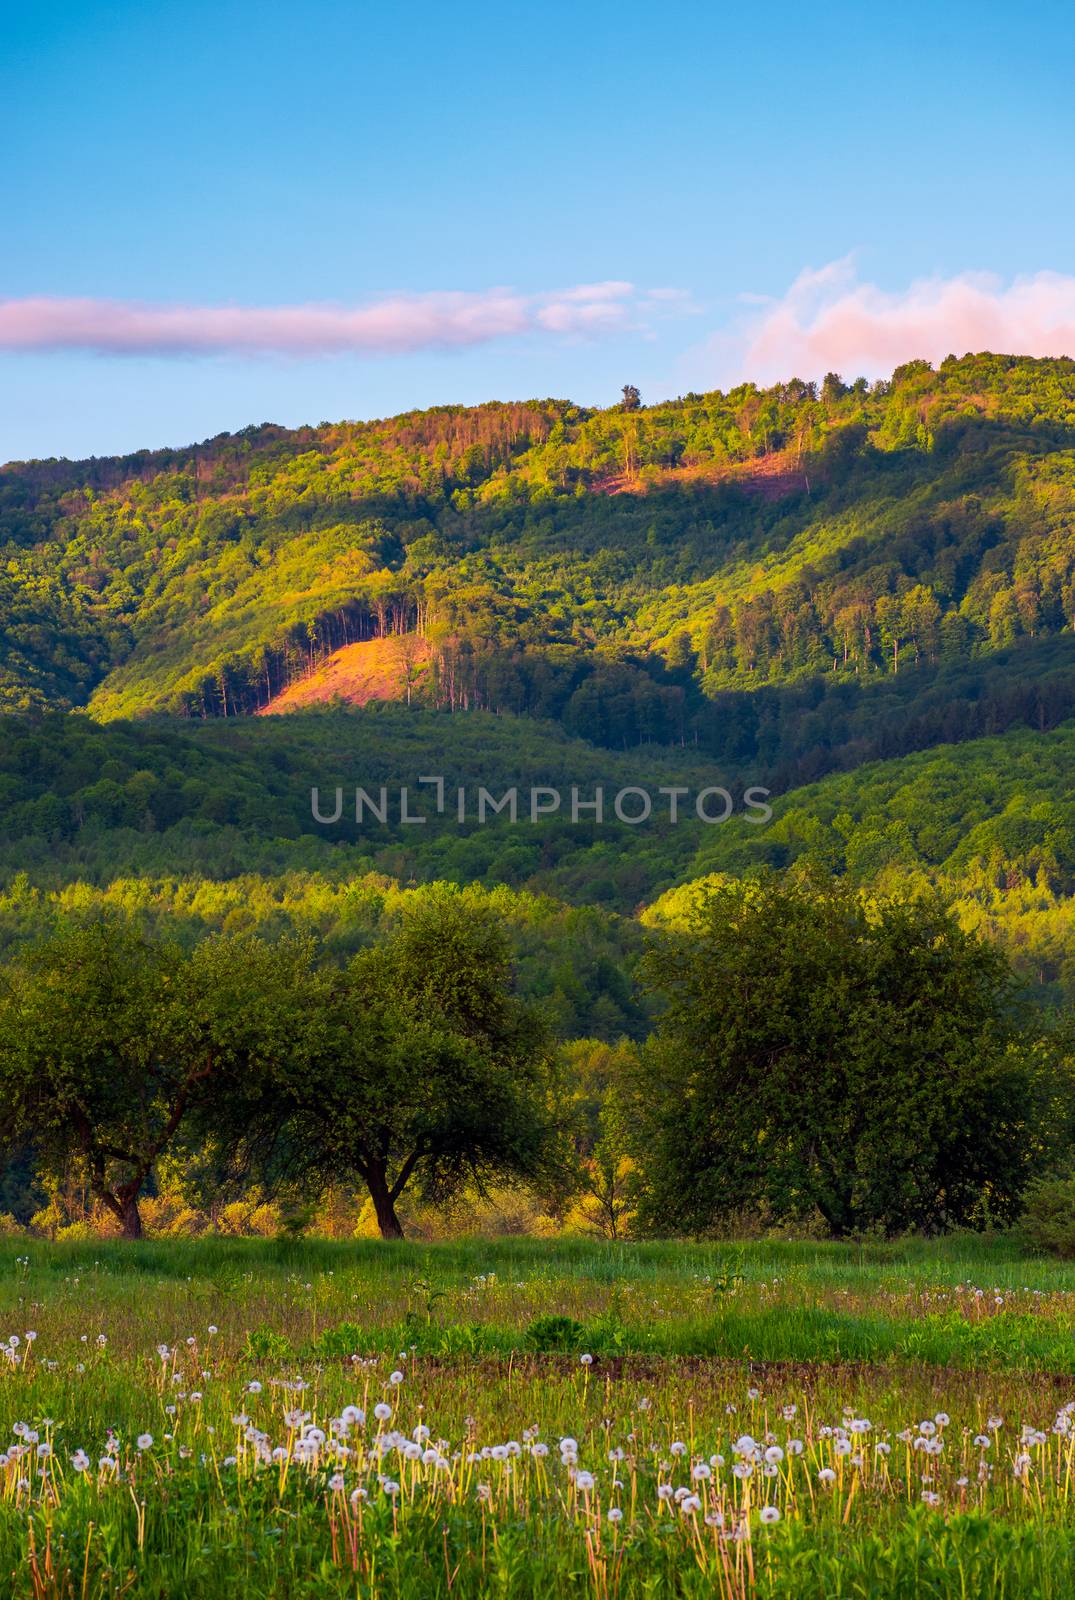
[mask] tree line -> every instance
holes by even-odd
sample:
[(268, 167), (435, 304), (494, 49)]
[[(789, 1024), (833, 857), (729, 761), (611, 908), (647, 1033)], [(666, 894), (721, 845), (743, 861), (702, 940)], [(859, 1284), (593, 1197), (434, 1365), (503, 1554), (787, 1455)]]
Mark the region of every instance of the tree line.
[(540, 1006), (519, 997), (508, 944), (498, 919), (474, 892), (435, 887), (415, 895), (392, 932), (344, 965), (325, 962), (312, 940), (219, 934), (185, 949), (120, 919), (81, 919), (15, 955), (0, 981), (0, 1140), (52, 1178), (75, 1171), (128, 1239), (141, 1236), (141, 1205), (163, 1163), (209, 1173), (222, 1193), (356, 1186), (369, 1196), (383, 1237), (401, 1235), (400, 1199), (414, 1193), (433, 1206), (501, 1181), (529, 1186), (556, 1215), (581, 1197), (602, 1232), (707, 1235), (760, 1215), (775, 1224), (820, 1221), (832, 1235), (1008, 1224), (1035, 1180), (1068, 1172), (1075, 1154), (1075, 1078), (1070, 1025), (1029, 1019), (1003, 954), (963, 928), (934, 894), (878, 897), (812, 871), (699, 887), (679, 924), (652, 938), (639, 975), (658, 1018), (641, 1044), (557, 1049)]
[[(264, 425), (190, 448), (98, 462), (17, 464), (1, 471), (0, 703), (12, 709), (93, 702), (107, 716), (162, 711), (213, 718), (256, 709), (342, 644), (374, 636), (419, 634), (432, 648), (432, 664), (413, 687), (432, 704), (532, 711), (512, 654), (565, 651), (616, 665), (625, 653), (635, 657), (636, 724), (628, 729), (614, 684), (578, 697), (570, 715), (588, 737), (677, 739), (700, 730), (691, 705), (722, 691), (828, 678), (884, 678), (970, 659), (1072, 630), (1075, 577), (1070, 539), (1075, 379), (1071, 361), (982, 356), (904, 366), (883, 384), (789, 382), (596, 411), (558, 401), (427, 411), (380, 422), (285, 430)], [(613, 493), (628, 460), (631, 491)], [(679, 676), (668, 694), (660, 668)]]

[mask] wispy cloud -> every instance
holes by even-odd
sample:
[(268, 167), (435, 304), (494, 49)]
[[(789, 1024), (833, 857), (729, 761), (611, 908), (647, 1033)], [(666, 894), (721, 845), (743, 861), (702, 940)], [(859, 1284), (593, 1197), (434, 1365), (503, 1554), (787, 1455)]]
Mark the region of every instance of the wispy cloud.
[(834, 369), (847, 376), (884, 374), (908, 359), (923, 357), (937, 363), (947, 355), (986, 350), (1039, 356), (1075, 355), (1075, 276), (1043, 271), (1007, 282), (991, 274), (971, 272), (917, 280), (904, 290), (890, 292), (858, 279), (851, 257), (802, 272), (782, 298), (764, 301), (753, 295), (740, 297), (749, 308), (735, 333), (718, 335), (710, 344), (710, 356), (721, 368), (720, 382), (751, 378), (764, 382), (796, 374), (809, 378)]
[(390, 296), (357, 306), (314, 304), (267, 307), (160, 305), (111, 300), (37, 297), (0, 301), (0, 351), (87, 351), (113, 355), (232, 355), (279, 354), (304, 357), (350, 353), (375, 356), (467, 347), (533, 334), (584, 338), (638, 326), (652, 299), (627, 282), (611, 281), (528, 295), (509, 289)]

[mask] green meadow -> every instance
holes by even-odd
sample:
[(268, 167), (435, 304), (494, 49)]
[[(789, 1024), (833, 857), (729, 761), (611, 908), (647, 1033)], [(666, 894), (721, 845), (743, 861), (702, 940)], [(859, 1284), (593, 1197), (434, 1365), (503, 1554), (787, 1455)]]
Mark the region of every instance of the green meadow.
[(0, 1572), (12, 1597), (408, 1596), (546, 1595), (554, 1588), (595, 1596), (1063, 1596), (1075, 1577), (1071, 1514), (1075, 1445), (1075, 1265), (1030, 1259), (1013, 1236), (885, 1243), (613, 1244), (523, 1239), (436, 1244), (294, 1241), (4, 1242), (0, 1270)]

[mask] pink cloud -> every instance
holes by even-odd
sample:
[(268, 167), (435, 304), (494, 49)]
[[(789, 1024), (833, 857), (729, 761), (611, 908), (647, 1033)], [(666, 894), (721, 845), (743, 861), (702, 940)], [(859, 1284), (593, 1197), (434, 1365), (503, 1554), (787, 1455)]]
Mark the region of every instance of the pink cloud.
[(809, 378), (836, 369), (846, 376), (886, 374), (907, 359), (923, 357), (936, 363), (948, 355), (987, 350), (1036, 356), (1075, 355), (1075, 277), (1047, 271), (1020, 277), (1007, 284), (991, 274), (966, 272), (949, 278), (919, 279), (902, 291), (891, 292), (857, 281), (852, 264), (847, 259), (801, 273), (782, 299), (760, 303), (750, 296), (752, 311), (742, 327), (734, 358), (725, 336), (715, 345), (724, 363), (734, 360), (736, 376), (766, 382), (796, 374)]
[(0, 301), (0, 350), (27, 352), (73, 350), (119, 355), (285, 354), (302, 357), (347, 353), (383, 355), (473, 346), (532, 333), (583, 337), (633, 325), (640, 303), (631, 283), (611, 281), (529, 296), (509, 289), (390, 296), (355, 308), (318, 304), (258, 308), (147, 304), (93, 299), (39, 297)]

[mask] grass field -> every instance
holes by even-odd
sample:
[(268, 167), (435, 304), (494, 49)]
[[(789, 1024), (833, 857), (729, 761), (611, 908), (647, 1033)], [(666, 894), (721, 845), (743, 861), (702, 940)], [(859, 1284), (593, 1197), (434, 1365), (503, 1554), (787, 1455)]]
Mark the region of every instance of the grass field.
[(0, 1592), (21, 1596), (434, 1596), (523, 1595), (878, 1597), (1070, 1596), (1075, 1582), (1075, 1266), (1026, 1259), (1011, 1241), (956, 1239), (937, 1244), (680, 1246), (507, 1241), (436, 1246), (152, 1240), (136, 1246), (3, 1241), (0, 1279)]

